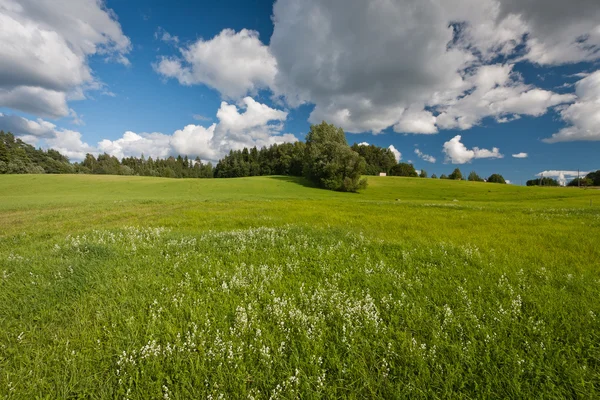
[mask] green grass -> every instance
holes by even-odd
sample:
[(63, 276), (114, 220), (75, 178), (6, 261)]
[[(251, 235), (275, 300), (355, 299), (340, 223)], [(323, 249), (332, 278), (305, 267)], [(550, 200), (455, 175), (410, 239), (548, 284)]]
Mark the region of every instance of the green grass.
[(600, 191), (565, 188), (530, 188), (480, 183), (386, 177), (369, 178), (369, 188), (356, 195), (314, 189), (300, 178), (274, 177), (208, 180), (181, 180), (138, 177), (39, 175), (35, 176), (0, 176), (0, 397), (20, 399), (45, 398), (333, 398), (598, 398), (600, 391)]

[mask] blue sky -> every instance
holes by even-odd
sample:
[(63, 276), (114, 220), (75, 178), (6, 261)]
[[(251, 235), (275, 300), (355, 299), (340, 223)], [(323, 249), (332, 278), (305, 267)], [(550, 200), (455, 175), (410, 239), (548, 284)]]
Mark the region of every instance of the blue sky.
[(180, 153), (215, 161), (231, 148), (303, 139), (311, 123), (325, 119), (346, 129), (349, 144), (364, 142), (386, 147), (391, 145), (401, 153), (401, 160), (438, 175), (460, 167), (464, 174), (474, 170), (484, 177), (499, 172), (516, 185), (541, 174), (568, 180), (578, 168), (583, 172), (600, 168), (600, 6), (588, 1), (535, 0), (523, 5), (513, 0), (433, 1), (429, 6), (410, 0), (385, 2), (296, 0), (215, 2), (175, 1), (76, 0), (58, 6), (49, 0), (0, 3), (0, 36), (7, 45), (0, 47), (0, 58), (9, 61), (0, 71), (0, 129), (9, 130), (36, 146), (54, 147), (76, 161), (88, 153), (108, 152), (119, 157), (142, 154), (163, 157)]

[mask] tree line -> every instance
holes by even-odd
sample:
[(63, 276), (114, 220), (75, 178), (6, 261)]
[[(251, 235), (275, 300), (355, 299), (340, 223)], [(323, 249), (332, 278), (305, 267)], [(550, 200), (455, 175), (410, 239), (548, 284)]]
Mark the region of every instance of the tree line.
[[(177, 178), (224, 178), (271, 175), (304, 176), (316, 185), (327, 189), (343, 191), (356, 191), (366, 186), (366, 181), (362, 176), (384, 174), (391, 176), (418, 177), (427, 178), (429, 174), (423, 169), (418, 172), (411, 163), (397, 162), (391, 150), (373, 145), (348, 145), (343, 129), (324, 123), (311, 126), (305, 142), (274, 144), (268, 147), (233, 150), (219, 161), (215, 167), (210, 163), (204, 163), (197, 157), (193, 160), (185, 156), (162, 158), (128, 157), (120, 159), (106, 153), (95, 156), (87, 153), (83, 161), (71, 163), (67, 157), (53, 149), (37, 149), (11, 134), (0, 131), (0, 174), (50, 173), (55, 174), (68, 174), (73, 173), (147, 176)], [(569, 186), (600, 186), (600, 170), (570, 182)], [(501, 174), (493, 174), (485, 180), (473, 170), (465, 180), (498, 183), (507, 183)], [(527, 185), (559, 186), (558, 182), (550, 177), (527, 181)], [(464, 180), (462, 173), (457, 167), (450, 175), (441, 174), (440, 179)], [(434, 173), (431, 178), (438, 178)]]
[[(573, 187), (581, 187), (596, 186), (600, 186), (600, 170), (590, 172), (583, 177), (575, 178), (568, 182), (566, 186)], [(560, 183), (555, 179), (547, 177), (537, 178), (538, 179), (528, 180), (526, 183), (527, 186), (560, 186)]]

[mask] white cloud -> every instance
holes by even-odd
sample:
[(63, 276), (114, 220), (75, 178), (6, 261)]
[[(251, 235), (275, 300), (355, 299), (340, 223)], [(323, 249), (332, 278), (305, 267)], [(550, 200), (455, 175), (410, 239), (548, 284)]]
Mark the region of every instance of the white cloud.
[(590, 35), (584, 45), (570, 46), (597, 25), (597, 7), (590, 7), (591, 0), (578, 0), (582, 8), (594, 11), (588, 15), (577, 12), (578, 18), (567, 17), (556, 31), (545, 29), (550, 21), (561, 17), (551, 12), (542, 0), (532, 0), (524, 3), (508, 0), (438, 0), (423, 2), (408, 0), (367, 2), (360, 0), (334, 0), (326, 2), (315, 0), (278, 0), (274, 6), (274, 31), (269, 45), (278, 67), (273, 91), (293, 106), (304, 103), (312, 103), (316, 105), (308, 120), (313, 123), (326, 120), (343, 127), (348, 132), (370, 131), (376, 134), (393, 125), (395, 132), (432, 134), (441, 129), (469, 129), (487, 117), (493, 117), (499, 122), (508, 122), (522, 115), (541, 116), (551, 107), (573, 101), (573, 95), (561, 95), (526, 84), (519, 75), (512, 72), (514, 62), (522, 58), (522, 49), (529, 49), (533, 62), (560, 63), (560, 58), (540, 60), (536, 51), (543, 44), (545, 51), (561, 51), (565, 46), (579, 48), (581, 59), (599, 58), (600, 52), (584, 47), (594, 43)]
[(560, 111), (561, 118), (569, 125), (548, 138), (542, 140), (547, 143), (552, 143), (572, 141), (600, 141), (600, 69), (582, 79), (576, 83), (577, 102), (564, 108)]
[(45, 89), (40, 87), (26, 86), (18, 86), (13, 88), (7, 89), (0, 88), (0, 106), (23, 111), (35, 115), (52, 118), (57, 118), (69, 115), (69, 109), (67, 103), (67, 94), (64, 92)]
[(98, 143), (98, 151), (107, 153), (120, 159), (124, 157), (137, 156), (143, 154), (147, 157), (160, 158), (164, 158), (169, 156), (171, 152), (170, 142), (171, 136), (160, 133), (146, 133), (138, 134), (127, 130), (122, 137), (116, 140), (112, 140), (104, 139)]
[(256, 31), (244, 29), (237, 33), (230, 29), (226, 29), (210, 40), (201, 39), (190, 45), (179, 49), (181, 53), (182, 58), (164, 57), (153, 66), (158, 73), (168, 78), (176, 78), (182, 85), (204, 84), (216, 89), (225, 97), (233, 99), (239, 98), (249, 93), (254, 93), (261, 89), (272, 87), (277, 65), (268, 48), (260, 40)]
[(204, 116), (200, 114), (193, 114), (192, 117), (194, 120), (201, 121), (211, 121), (212, 119), (212, 118)]
[(75, 125), (79, 125), (80, 126), (85, 125), (85, 123), (83, 119), (83, 115), (79, 115), (75, 110), (71, 109), (69, 111), (69, 116), (72, 118), (71, 123)]
[(206, 127), (199, 125), (190, 124), (170, 135), (158, 132), (146, 133), (125, 132), (120, 138), (113, 140), (103, 139), (94, 147), (84, 142), (80, 132), (58, 128), (56, 125), (41, 119), (34, 121), (17, 116), (0, 114), (0, 129), (10, 131), (23, 140), (34, 145), (44, 141), (47, 147), (55, 148), (76, 162), (83, 159), (86, 153), (96, 154), (105, 152), (118, 158), (134, 156), (138, 157), (143, 153), (146, 157), (163, 158), (173, 155), (199, 156), (203, 160), (216, 162), (231, 150), (237, 150), (247, 147), (260, 147), (287, 142), (294, 142), (298, 140), (293, 134), (281, 132), (288, 112), (271, 108), (246, 96), (238, 105), (222, 102), (217, 114), (218, 122)]
[(154, 37), (156, 40), (160, 40), (166, 43), (176, 45), (180, 42), (178, 36), (172, 35), (161, 27), (159, 27), (156, 32), (155, 31)]
[(400, 151), (399, 151), (392, 145), (391, 144), (388, 148), (394, 155), (396, 162), (398, 162), (402, 159), (402, 155)]
[(78, 161), (83, 159), (87, 153), (95, 153), (97, 149), (82, 141), (82, 136), (80, 132), (69, 130), (63, 130), (65, 129), (55, 131), (55, 137), (46, 139), (45, 141), (48, 147), (52, 148), (58, 151), (72, 160)]
[[(377, 133), (390, 126), (398, 124), (406, 109), (415, 104), (417, 112), (433, 93), (461, 83), (459, 72), (473, 56), (459, 49), (447, 49), (454, 33), (449, 26), (448, 8), (441, 2), (410, 2), (404, 1), (371, 3), (360, 0), (308, 1), (280, 0), (274, 4), (274, 31), (269, 45), (277, 61), (276, 94), (284, 96), (289, 104), (314, 103), (316, 107), (310, 116), (310, 122), (319, 122), (324, 119), (342, 127), (349, 132), (371, 131)], [(421, 115), (405, 117), (404, 123), (421, 131), (431, 131)]]
[(513, 154), (512, 155), (513, 158), (517, 158), (521, 159), (526, 158), (528, 157), (528, 153), (523, 152), (519, 152), (521, 153)]
[(535, 175), (541, 177), (552, 178), (556, 178), (560, 185), (564, 186), (568, 181), (577, 177), (577, 176), (584, 177), (590, 172), (588, 171), (561, 170), (546, 170)]
[(222, 102), (217, 114), (218, 123), (214, 123), (207, 128), (199, 125), (190, 124), (170, 135), (159, 133), (141, 133), (127, 132), (120, 138), (116, 140), (104, 140), (98, 144), (99, 150), (120, 158), (130, 156), (138, 156), (143, 153), (147, 156), (164, 158), (170, 155), (186, 155), (214, 162), (221, 158), (230, 150), (238, 150), (244, 148), (268, 146), (276, 143), (293, 142), (298, 140), (293, 134), (281, 134), (282, 123), (287, 117), (287, 112), (271, 108), (254, 100), (249, 96), (240, 101), (239, 105)]
[(129, 39), (122, 33), (121, 28), (112, 11), (106, 9), (101, 2), (94, 0), (66, 0), (58, 2), (53, 0), (1, 0), (0, 5), (0, 95), (0, 106), (16, 109), (40, 116), (44, 116), (56, 118), (69, 115), (67, 103), (69, 93), (80, 91), (95, 81), (88, 63), (88, 56), (99, 55), (125, 64), (129, 63), (125, 56), (131, 47)]
[(12, 133), (30, 145), (37, 146), (43, 143), (45, 147), (54, 148), (72, 160), (77, 161), (83, 159), (86, 153), (97, 153), (97, 149), (82, 141), (82, 136), (80, 132), (59, 128), (54, 124), (40, 118), (35, 121), (14, 115), (8, 115), (0, 113), (0, 130)]
[(17, 136), (29, 137), (28, 143), (31, 143), (41, 138), (50, 138), (55, 136), (56, 125), (42, 119), (37, 119), (37, 121), (33, 121), (16, 115), (8, 115), (0, 113), (0, 130), (4, 130), (6, 132), (10, 132)]
[(519, 115), (541, 116), (551, 107), (574, 100), (576, 96), (568, 94), (558, 94), (548, 91), (535, 88), (522, 82), (518, 74), (513, 73), (513, 65), (507, 64), (503, 65), (489, 65), (480, 67), (473, 72), (466, 75), (464, 79), (464, 88), (454, 93), (447, 93), (431, 101), (440, 113), (436, 119), (437, 126), (443, 129), (458, 129), (465, 130), (479, 124), (484, 117), (494, 117), (498, 123), (508, 122), (519, 117)]
[(420, 158), (425, 161), (427, 162), (434, 163), (436, 162), (436, 158), (430, 155), (426, 154), (422, 152), (418, 149), (415, 149), (414, 153)]
[(399, 121), (394, 126), (394, 131), (405, 133), (428, 134), (433, 134), (438, 132), (436, 125), (436, 117), (431, 112), (422, 110), (421, 111), (415, 110), (408, 110), (402, 114)]
[(362, 142), (357, 145), (361, 146), (369, 146), (370, 144), (366, 142)]
[(499, 123), (507, 123), (525, 115), (537, 117), (556, 106), (573, 102), (574, 96), (541, 89), (525, 82), (513, 69), (514, 64), (522, 61), (552, 65), (600, 59), (600, 8), (595, 0), (575, 0), (568, 2), (557, 0), (435, 0), (424, 2), (405, 0), (367, 2), (362, 0), (277, 0), (273, 7), (273, 33), (268, 47), (260, 41), (256, 32), (226, 30), (209, 40), (201, 40), (180, 49), (182, 58), (163, 57), (154, 67), (163, 76), (177, 78), (182, 85), (205, 84), (216, 89), (226, 98), (236, 99), (261, 89), (270, 89), (275, 99), (293, 107), (306, 103), (315, 105), (308, 119), (313, 124), (325, 120), (353, 133), (369, 131), (376, 134), (391, 127), (398, 133), (434, 134), (443, 129), (469, 129), (491, 116)]
[(473, 159), (488, 158), (503, 158), (504, 156), (500, 154), (499, 149), (495, 147), (491, 150), (475, 147), (472, 149), (467, 149), (465, 145), (461, 141), (461, 136), (458, 135), (443, 144), (443, 151), (446, 155), (446, 161), (455, 164), (463, 164), (471, 162)]
[(578, 173), (582, 176), (588, 175), (589, 171), (583, 172), (585, 171), (567, 170), (546, 170), (536, 174), (536, 176), (553, 177), (557, 177), (560, 175), (570, 176), (577, 177)]
[(531, 0), (527, 1), (515, 0), (500, 0), (502, 15), (513, 13), (518, 14), (525, 23), (528, 35), (528, 39), (525, 44), (527, 48), (525, 58), (531, 62), (546, 65), (554, 65), (596, 60), (600, 57), (598, 50), (600, 43), (600, 8), (596, 0), (573, 0), (568, 2), (560, 0)]

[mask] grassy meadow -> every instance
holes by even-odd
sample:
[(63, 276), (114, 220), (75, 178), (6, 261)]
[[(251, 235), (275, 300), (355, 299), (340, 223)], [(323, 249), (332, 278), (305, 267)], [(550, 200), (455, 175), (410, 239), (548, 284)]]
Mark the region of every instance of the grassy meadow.
[(0, 399), (100, 398), (141, 399), (235, 398), (572, 398), (599, 398), (600, 386), (600, 189), (542, 188), (414, 178), (370, 177), (368, 188), (357, 195), (315, 189), (299, 178), (263, 177), (228, 179), (179, 179), (77, 175), (0, 175)]

